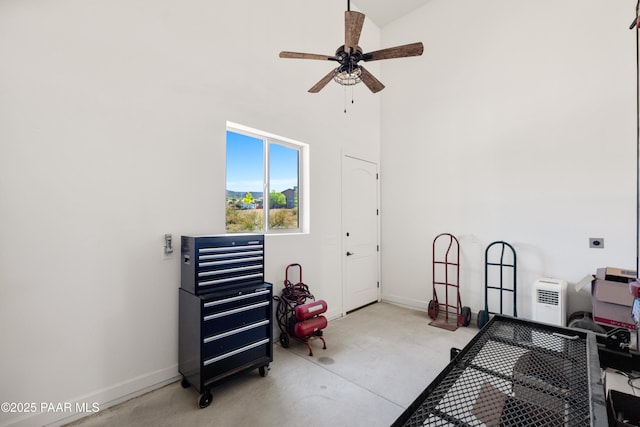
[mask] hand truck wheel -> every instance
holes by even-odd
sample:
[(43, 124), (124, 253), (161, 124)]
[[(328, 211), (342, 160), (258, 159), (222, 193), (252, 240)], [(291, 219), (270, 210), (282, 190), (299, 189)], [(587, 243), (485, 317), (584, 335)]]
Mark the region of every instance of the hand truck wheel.
[(439, 304), (433, 300), (430, 300), (428, 304), (428, 314), (430, 318), (435, 320), (437, 318), (439, 310)]
[(470, 324), (471, 318), (471, 311), (470, 307), (466, 306), (462, 306), (461, 313), (459, 319), (459, 324), (466, 327)]
[(481, 309), (478, 313), (477, 320), (477, 324), (479, 329), (482, 329), (489, 319), (489, 315), (487, 311)]
[(452, 361), (461, 351), (462, 350), (457, 348), (451, 347), (450, 350), (450, 361)]
[(279, 337), (280, 343), (283, 348), (288, 348), (290, 343), (290, 341), (289, 337), (287, 333), (282, 332)]

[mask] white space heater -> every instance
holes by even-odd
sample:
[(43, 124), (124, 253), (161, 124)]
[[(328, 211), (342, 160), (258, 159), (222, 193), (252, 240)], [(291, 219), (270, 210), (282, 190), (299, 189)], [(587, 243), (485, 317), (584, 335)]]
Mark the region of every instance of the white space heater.
[(534, 283), (533, 290), (532, 318), (535, 321), (557, 325), (566, 326), (566, 304), (567, 282), (563, 280), (548, 278), (540, 278)]

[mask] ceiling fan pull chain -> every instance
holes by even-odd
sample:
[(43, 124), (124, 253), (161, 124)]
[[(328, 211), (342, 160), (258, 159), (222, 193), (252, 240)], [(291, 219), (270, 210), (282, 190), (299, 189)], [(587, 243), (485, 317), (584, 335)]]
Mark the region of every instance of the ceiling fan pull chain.
[(347, 112), (347, 107), (346, 109), (347, 102), (346, 104), (347, 95), (346, 90), (347, 92), (347, 87), (345, 86), (343, 86), (344, 90), (344, 95), (343, 99), (344, 103), (344, 111), (345, 115)]

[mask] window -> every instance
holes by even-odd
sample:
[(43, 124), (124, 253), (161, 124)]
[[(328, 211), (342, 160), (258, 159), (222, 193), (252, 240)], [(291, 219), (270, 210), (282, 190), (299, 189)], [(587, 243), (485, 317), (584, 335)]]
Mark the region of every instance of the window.
[(228, 124), (226, 136), (226, 233), (255, 232), (278, 233), (301, 231), (301, 196), (302, 192), (300, 181), (303, 149), (304, 145), (288, 139), (267, 134), (238, 125)]

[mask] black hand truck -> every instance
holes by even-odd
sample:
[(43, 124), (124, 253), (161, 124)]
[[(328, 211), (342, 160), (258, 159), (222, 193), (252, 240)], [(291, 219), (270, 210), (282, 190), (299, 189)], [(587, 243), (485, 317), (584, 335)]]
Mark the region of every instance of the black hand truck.
[[(502, 241), (495, 241), (487, 246), (485, 253), (485, 303), (484, 310), (479, 310), (477, 318), (477, 324), (479, 329), (489, 322), (489, 314), (503, 314), (504, 297), (505, 293), (511, 293), (513, 298), (513, 308), (512, 313), (513, 317), (517, 317), (517, 310), (516, 289), (517, 285), (516, 274), (516, 254), (515, 250), (509, 243)], [(493, 291), (491, 295), (499, 294), (499, 311), (489, 311), (489, 290)], [(490, 285), (489, 271), (491, 267), (492, 272), (497, 269), (499, 272), (497, 283), (492, 280)], [(494, 256), (499, 253), (498, 261), (490, 263), (489, 258)], [(511, 287), (507, 286), (509, 283), (507, 276), (511, 271)], [(494, 246), (498, 249), (491, 250)]]

